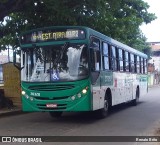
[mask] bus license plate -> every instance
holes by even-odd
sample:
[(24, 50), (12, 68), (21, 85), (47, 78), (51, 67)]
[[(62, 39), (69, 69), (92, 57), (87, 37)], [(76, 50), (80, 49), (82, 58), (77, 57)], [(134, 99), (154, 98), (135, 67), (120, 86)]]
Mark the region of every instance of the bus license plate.
[(57, 106), (57, 104), (46, 104), (46, 107), (49, 108), (56, 108)]

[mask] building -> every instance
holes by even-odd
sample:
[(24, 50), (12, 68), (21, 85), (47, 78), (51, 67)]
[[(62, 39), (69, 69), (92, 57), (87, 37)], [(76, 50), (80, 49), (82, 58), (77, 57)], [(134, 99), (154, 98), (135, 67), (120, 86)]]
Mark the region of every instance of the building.
[[(2, 64), (7, 63), (8, 63), (9, 60), (8, 55), (6, 55), (2, 53), (1, 55), (0, 53), (0, 84), (3, 84), (3, 73)], [(13, 59), (13, 58), (12, 57), (12, 59)]]
[(148, 67), (148, 81), (149, 85), (158, 84), (160, 83), (160, 42), (150, 42), (151, 48), (151, 59), (149, 60)]
[(2, 64), (6, 63), (7, 61), (8, 63), (8, 56), (6, 55), (0, 54), (0, 84), (3, 84), (3, 75)]
[(151, 50), (152, 54), (151, 55), (151, 60), (150, 58), (149, 63), (153, 64), (155, 68), (155, 72), (156, 71), (160, 73), (160, 42), (150, 42), (151, 46)]

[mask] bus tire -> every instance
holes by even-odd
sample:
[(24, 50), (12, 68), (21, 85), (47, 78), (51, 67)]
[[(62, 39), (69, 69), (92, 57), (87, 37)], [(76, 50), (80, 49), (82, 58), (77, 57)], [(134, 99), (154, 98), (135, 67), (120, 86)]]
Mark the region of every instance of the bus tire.
[(55, 112), (49, 112), (50, 116), (53, 117), (57, 118), (61, 117), (63, 112), (62, 111), (59, 111)]
[(136, 97), (133, 101), (132, 99), (132, 105), (135, 106), (138, 104), (139, 100), (139, 88), (137, 86), (136, 93)]
[(104, 108), (97, 110), (97, 112), (96, 113), (98, 118), (101, 119), (106, 118), (108, 116), (109, 106), (109, 100), (107, 94), (106, 95), (104, 102)]

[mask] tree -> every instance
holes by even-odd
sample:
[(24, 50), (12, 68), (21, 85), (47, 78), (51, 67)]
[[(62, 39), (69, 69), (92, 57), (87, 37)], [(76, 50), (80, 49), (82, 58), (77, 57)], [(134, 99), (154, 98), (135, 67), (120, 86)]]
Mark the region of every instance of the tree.
[[(5, 18), (6, 24), (1, 21), (0, 28), (0, 32), (1, 36), (0, 41), (0, 50), (6, 49), (5, 45), (10, 45), (14, 48), (19, 46), (18, 42), (18, 38), (19, 34), (27, 30), (42, 27), (61, 25), (81, 25), (90, 27), (124, 43), (128, 44), (128, 45), (137, 49), (141, 50), (146, 47), (146, 38), (142, 34), (142, 33), (139, 29), (139, 27), (143, 22), (147, 24), (154, 20), (156, 18), (154, 14), (148, 12), (149, 5), (141, 0), (88, 0), (74, 1), (76, 0), (59, 0), (61, 1), (53, 0), (35, 0), (29, 1), (25, 0), (23, 4), (21, 0), (7, 0), (3, 0), (3, 7), (4, 5), (7, 11), (7, 7), (11, 1), (16, 5), (16, 7), (10, 6), (10, 10), (0, 15), (0, 19)], [(0, 7), (2, 6), (2, 1)]]
[(0, 3), (0, 21), (3, 21), (4, 17), (9, 15), (11, 13), (19, 11), (22, 11), (25, 6), (27, 2), (27, 0), (1, 0)]

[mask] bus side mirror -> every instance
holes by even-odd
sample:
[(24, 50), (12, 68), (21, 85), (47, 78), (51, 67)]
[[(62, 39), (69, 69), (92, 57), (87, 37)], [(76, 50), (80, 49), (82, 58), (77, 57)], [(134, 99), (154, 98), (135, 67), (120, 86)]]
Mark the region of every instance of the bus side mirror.
[(14, 49), (13, 54), (13, 65), (19, 70), (23, 69), (20, 67), (20, 63), (17, 63), (17, 53)]

